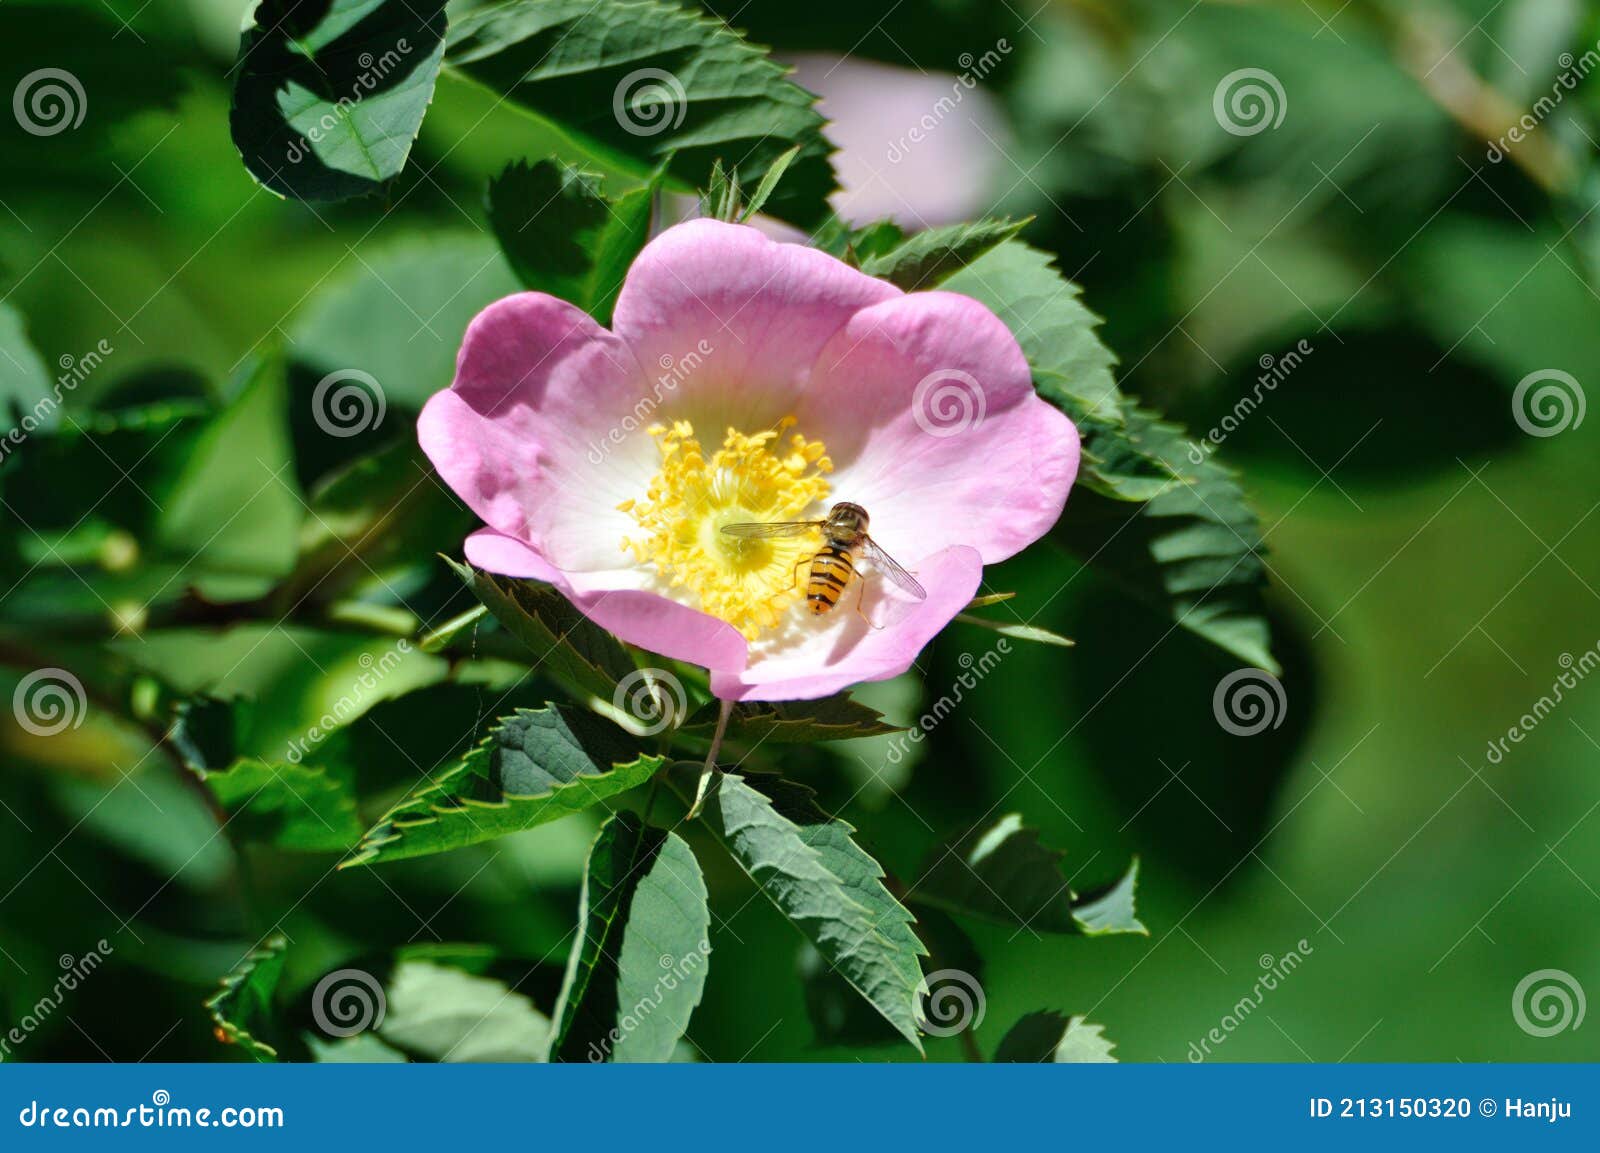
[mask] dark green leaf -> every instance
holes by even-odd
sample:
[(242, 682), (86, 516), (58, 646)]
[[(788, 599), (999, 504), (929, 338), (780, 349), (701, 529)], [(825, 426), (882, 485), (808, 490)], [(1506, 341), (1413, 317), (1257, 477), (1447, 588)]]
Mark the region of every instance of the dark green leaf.
[(448, 564), (500, 623), (529, 650), (534, 666), (570, 687), (608, 702), (613, 700), (619, 683), (636, 671), (636, 663), (617, 639), (591, 622), (550, 586), (501, 578), (446, 559)]
[[(905, 731), (902, 727), (887, 723), (878, 711), (858, 702), (845, 693), (818, 700), (739, 703), (732, 712), (727, 732), (728, 739), (752, 743), (809, 743), (814, 741), (872, 737)], [(713, 700), (686, 720), (680, 731), (684, 735), (710, 738), (716, 725), (720, 705)]]
[(1103, 1026), (1089, 1023), (1081, 1016), (1068, 1017), (1049, 1010), (1025, 1015), (1003, 1038), (994, 1057), (995, 1062), (1049, 1063), (1114, 1063), (1118, 1060), (1111, 1054), (1116, 1044), (1103, 1037)]
[(1071, 639), (1042, 628), (1017, 621), (994, 620), (975, 616), (962, 611), (954, 618), (963, 623), (988, 629), (1008, 638), (1047, 644), (1062, 647), (1073, 647), (1076, 643)]
[(293, 567), (303, 507), (297, 488), (285, 415), (287, 408), (283, 362), (273, 354), (245, 371), (233, 401), (202, 430), (195, 442), (164, 446), (158, 451), (182, 462), (153, 529), (157, 548), (181, 560), (174, 584), (195, 586), (210, 599), (243, 599), (261, 595)]
[(587, 311), (601, 324), (606, 326), (627, 269), (648, 238), (655, 190), (653, 182), (614, 201), (603, 193), (603, 178), (556, 161), (544, 160), (531, 166), (521, 161), (508, 166), (488, 187), (488, 218), (503, 252), (523, 287), (557, 296)]
[(231, 118), (233, 140), (253, 177), (277, 193), (309, 201), (336, 200), (377, 191), (402, 170), (432, 96), (444, 50), (446, 23), (444, 0), (261, 0), (241, 43)]
[(762, 178), (760, 183), (743, 208), (739, 218), (741, 222), (747, 222), (760, 212), (775, 190), (790, 166), (799, 155), (800, 147), (797, 145), (784, 153), (777, 159)]
[(1137, 876), (1137, 860), (1109, 889), (1082, 899), (1073, 891), (1059, 866), (1064, 853), (1044, 847), (1036, 831), (1023, 826), (1019, 814), (1010, 814), (973, 833), (953, 848), (939, 848), (926, 864), (909, 899), (957, 913), (1043, 932), (1096, 935), (1111, 933), (1146, 933), (1134, 912), (1134, 888)]
[(976, 222), (932, 228), (917, 233), (888, 251), (863, 259), (860, 267), (863, 272), (889, 281), (908, 291), (933, 288), (996, 246), (1015, 237), (1028, 221), (983, 220)]
[(1181, 430), (1135, 408), (1127, 411), (1127, 435), (1151, 455), (1168, 461), (1181, 479), (1142, 506), (1109, 500), (1094, 492), (1075, 492), (1054, 535), (1059, 541), (1125, 590), (1204, 639), (1251, 664), (1275, 673), (1280, 669), (1270, 652), (1270, 637), (1262, 597), (1268, 574), (1258, 516), (1246, 500), (1235, 473), (1212, 455), (1194, 463)]
[(342, 863), (341, 868), (389, 861), (455, 849), (533, 827), (590, 807), (646, 782), (663, 760), (645, 755), (627, 734), (608, 722), (571, 707), (553, 705), (541, 710), (520, 710), (505, 719), (463, 759), (405, 798), (362, 838), (354, 856)]
[(257, 1062), (276, 1062), (280, 1048), (273, 1004), (284, 963), (287, 941), (282, 935), (273, 935), (259, 948), (250, 952), (221, 981), (221, 989), (205, 1002), (220, 1042), (241, 1046)]
[[(926, 951), (913, 931), (914, 917), (884, 888), (882, 868), (851, 840), (852, 827), (821, 812), (810, 790), (777, 778), (716, 774), (705, 803), (703, 819), (748, 875), (819, 951), (828, 964), (874, 1006), (902, 1037), (921, 1051), (917, 1022), (922, 976), (918, 960)], [(692, 796), (699, 766), (684, 766), (676, 771), (680, 791)]]
[(721, 158), (742, 187), (754, 187), (792, 145), (801, 150), (768, 203), (768, 212), (805, 228), (822, 221), (834, 182), (814, 98), (787, 79), (785, 69), (724, 25), (677, 6), (650, 1), (598, 5), (589, 0), (512, 0), (473, 11), (452, 29), (446, 64), (504, 96), (511, 104), (554, 124), (644, 177), (665, 160), (669, 177), (692, 189), (706, 186), (714, 160)]
[(286, 851), (341, 852), (355, 845), (366, 828), (357, 815), (356, 798), (350, 785), (340, 774), (319, 766), (287, 763), (271, 764), (257, 760), (240, 760), (226, 771), (209, 773), (205, 783), (228, 815), (228, 833), (237, 839), (268, 844)]
[(701, 998), (709, 962), (709, 912), (700, 867), (688, 845), (673, 833), (643, 825), (632, 813), (618, 812), (602, 827), (589, 856), (580, 901), (581, 932), (574, 944), (555, 1013), (557, 1032), (551, 1048), (551, 1060), (577, 1061), (662, 1062), (670, 1059)]

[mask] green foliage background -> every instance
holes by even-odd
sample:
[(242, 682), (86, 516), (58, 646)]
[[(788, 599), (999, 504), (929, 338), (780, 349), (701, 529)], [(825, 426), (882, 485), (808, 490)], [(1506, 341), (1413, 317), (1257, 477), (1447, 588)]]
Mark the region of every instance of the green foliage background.
[[(1509, 109), (1529, 107), (1600, 34), (1595, 6), (1569, 2), (1049, 3), (1032, 15), (980, 0), (909, 0), (882, 20), (859, 4), (708, 4), (761, 43), (950, 73), (1003, 37), (1017, 49), (985, 83), (1007, 112), (1010, 159), (995, 164), (988, 215), (1033, 218), (1021, 235), (1082, 285), (1130, 397), (1200, 434), (1251, 390), (1259, 361), (1308, 341), (1314, 350), (1221, 450), (1260, 516), (1272, 642), (1289, 703), (1283, 727), (1248, 739), (1214, 721), (1212, 691), (1243, 660), (1130, 593), (1110, 553), (1084, 548), (1111, 499), (1081, 486), (1062, 534), (990, 575), (1034, 623), (1075, 639), (1074, 649), (1018, 644), (907, 764), (884, 738), (778, 749), (771, 764), (818, 790), (894, 876), (917, 876), (929, 852), (986, 813), (1024, 812), (1082, 889), (1140, 859), (1140, 916), (1151, 935), (1094, 939), (964, 921), (985, 961), (985, 1053), (1022, 1015), (1047, 1008), (1091, 1017), (1127, 1060), (1180, 1060), (1250, 992), (1267, 959), (1300, 949), (1304, 964), (1214, 1050), (1216, 1060), (1574, 1060), (1600, 1057), (1593, 1026), (1540, 1040), (1516, 1026), (1511, 992), (1526, 973), (1553, 967), (1600, 987), (1600, 685), (1582, 684), (1497, 764), (1485, 747), (1531, 709), (1573, 658), (1600, 645), (1600, 459), (1593, 420), (1546, 439), (1526, 436), (1512, 419), (1512, 389), (1531, 371), (1561, 368), (1588, 387), (1600, 358), (1599, 77), (1580, 82), (1514, 160), (1488, 164), (1477, 105), (1450, 105), (1434, 81), (1466, 72)], [(0, 88), (48, 65), (82, 78), (89, 106), (79, 129), (41, 139), (0, 118), (0, 393), (27, 408), (64, 359), (111, 347), (62, 407), (63, 448), (39, 440), (0, 469), (0, 692), (43, 664), (74, 668), (91, 691), (82, 727), (37, 739), (0, 714), (0, 1027), (17, 1020), (49, 990), (64, 957), (110, 941), (116, 978), (93, 977), (8, 1059), (245, 1059), (249, 1043), (219, 1044), (203, 1002), (249, 949), (278, 926), (291, 946), (266, 962), (300, 985), (351, 960), (383, 956), (423, 1006), (442, 980), (468, 1004), (487, 980), (515, 980), (546, 1016), (556, 1005), (597, 810), (440, 856), (330, 872), (339, 857), (262, 816), (253, 838), (218, 835), (212, 800), (152, 745), (174, 691), (245, 693), (248, 710), (202, 704), (190, 730), (200, 762), (291, 739), (349, 686), (386, 635), (412, 635), (381, 590), (393, 581), (434, 626), (473, 603), (441, 561), (471, 524), (409, 449), (415, 408), (447, 382), (465, 321), (519, 283), (487, 230), (486, 186), (514, 159), (581, 159), (621, 194), (650, 178), (656, 157), (628, 155), (498, 101), (480, 76), (444, 71), (409, 162), (376, 197), (330, 203), (285, 202), (251, 179), (228, 132), (240, 2), (195, 0), (159, 5), (11, 1), (0, 7)], [(795, 931), (726, 856), (701, 851), (714, 952), (689, 1037), (710, 1060), (916, 1059), (909, 1046), (819, 1046), (808, 1016)], [(333, 735), (362, 795), (385, 795), (472, 747), (496, 717), (544, 704), (549, 686), (517, 685), (519, 649), (494, 632), (467, 676), (436, 652), (407, 652), (367, 717)], [(923, 675), (859, 695), (902, 724), (940, 697), (993, 636), (958, 624), (931, 647)], [(319, 437), (308, 403), (319, 377), (357, 366), (384, 383), (386, 420), (355, 439)], [(1282, 126), (1246, 139), (1222, 132), (1211, 109), (1217, 79), (1245, 66), (1272, 71), (1288, 95)], [(225, 636), (181, 592), (192, 586), (252, 608)], [(326, 781), (305, 780), (332, 830), (367, 829)], [(817, 180), (814, 148), (779, 189), (800, 205)], [(72, 428), (119, 428), (102, 452), (71, 451)], [(408, 1052), (428, 1054), (431, 1023), (401, 1013)], [(959, 1040), (928, 1038), (930, 1058), (959, 1059)], [(427, 687), (426, 709), (391, 699)], [(352, 477), (339, 469), (393, 443)]]

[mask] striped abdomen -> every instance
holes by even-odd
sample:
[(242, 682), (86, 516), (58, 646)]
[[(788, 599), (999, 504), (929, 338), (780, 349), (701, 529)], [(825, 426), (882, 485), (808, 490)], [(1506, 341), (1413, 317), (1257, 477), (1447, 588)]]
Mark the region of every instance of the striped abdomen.
[(855, 573), (850, 550), (829, 542), (818, 552), (813, 560), (807, 585), (806, 598), (808, 610), (815, 615), (823, 615), (836, 606)]

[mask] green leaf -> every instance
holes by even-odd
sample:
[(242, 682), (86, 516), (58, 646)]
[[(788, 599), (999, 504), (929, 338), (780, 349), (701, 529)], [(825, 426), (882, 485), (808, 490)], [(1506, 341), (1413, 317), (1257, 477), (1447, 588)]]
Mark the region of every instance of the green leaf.
[(814, 97), (788, 80), (785, 69), (725, 25), (675, 5), (648, 0), (596, 4), (591, 0), (510, 0), (468, 13), (451, 31), (445, 64), (503, 96), (510, 104), (555, 125), (603, 157), (643, 177), (665, 161), (669, 178), (688, 188), (704, 188), (715, 160), (721, 159), (742, 187), (755, 187), (793, 145), (800, 150), (766, 207), (770, 213), (805, 228), (822, 222), (834, 181)]
[(1009, 326), (1027, 356), (1040, 394), (1072, 417), (1083, 439), (1084, 464), (1079, 483), (1118, 499), (1147, 500), (1168, 488), (1176, 475), (1169, 463), (1144, 451), (1127, 436), (1125, 410), (1130, 406), (1116, 385), (1112, 371), (1116, 359), (1097, 334), (1099, 319), (1082, 304), (1079, 288), (1055, 269), (1051, 256), (1014, 239), (1002, 242), (941, 282), (944, 289), (969, 295), (987, 305)]
[(388, 602), (396, 600), (395, 589), (406, 587), (408, 573), (430, 563), (438, 549), (456, 547), (476, 521), (433, 477), (433, 469), (412, 437), (360, 457), (328, 476), (314, 488), (298, 540), (299, 556), (289, 594), (295, 604), (304, 596), (325, 602), (342, 597)]
[(611, 723), (568, 706), (553, 705), (537, 710), (521, 709), (505, 719), (466, 757), (406, 797), (363, 837), (354, 855), (339, 866), (345, 868), (442, 852), (528, 829), (590, 807), (646, 782), (662, 762), (662, 758), (643, 755), (634, 740)]
[(612, 635), (592, 623), (550, 586), (534, 582), (503, 579), (445, 558), (448, 565), (509, 633), (529, 649), (535, 667), (573, 689), (606, 702), (613, 701), (619, 683), (637, 671), (636, 661)]
[(740, 223), (747, 222), (759, 213), (779, 184), (790, 166), (799, 155), (800, 148), (798, 144), (781, 155), (768, 170), (748, 202), (744, 206), (739, 218)]
[(341, 852), (355, 845), (366, 828), (358, 816), (356, 798), (349, 783), (331, 770), (311, 765), (241, 760), (225, 771), (207, 775), (206, 784), (228, 815), (228, 831), (234, 838), (268, 844), (286, 851)]
[[(750, 743), (801, 743), (880, 736), (904, 731), (903, 727), (887, 723), (880, 712), (853, 699), (847, 693), (817, 700), (739, 703), (730, 716), (727, 739)], [(680, 734), (710, 739), (716, 726), (720, 705), (713, 700), (698, 710), (681, 726)]]
[(195, 441), (171, 449), (182, 463), (152, 531), (156, 547), (184, 562), (175, 579), (194, 586), (210, 599), (246, 599), (261, 595), (293, 567), (303, 506), (297, 487), (286, 419), (287, 401), (282, 359), (272, 354), (244, 372), (239, 390), (227, 407), (205, 426)]
[(1099, 320), (1081, 304), (1078, 288), (1060, 276), (1048, 255), (1010, 239), (948, 278), (941, 287), (971, 295), (991, 307), (1011, 328), (1032, 364), (1037, 391), (1072, 417), (1083, 437), (1084, 463), (1079, 483), (1056, 534), (1087, 562), (1198, 635), (1257, 666), (1275, 671), (1261, 597), (1266, 575), (1258, 517), (1246, 502), (1235, 475), (1210, 456), (1195, 457), (1180, 428), (1164, 423), (1122, 396), (1111, 375), (1114, 358), (1094, 332)]
[(1008, 814), (986, 828), (974, 831), (955, 848), (938, 848), (923, 868), (922, 878), (909, 896), (912, 901), (998, 923), (1045, 932), (1093, 935), (1147, 932), (1134, 913), (1134, 889), (1137, 877), (1137, 859), (1111, 887), (1082, 899), (1073, 891), (1059, 866), (1064, 853), (1044, 847), (1036, 831), (1023, 826), (1020, 814)]
[(955, 619), (967, 624), (985, 628), (1008, 638), (1047, 644), (1062, 647), (1072, 647), (1077, 643), (1070, 639), (1045, 629), (1017, 621), (1009, 622), (986, 619), (964, 612), (956, 614)]
[[(904, 1039), (921, 1051), (917, 1022), (919, 992), (923, 981), (918, 959), (927, 952), (913, 931), (914, 917), (883, 887), (883, 869), (851, 840), (852, 827), (818, 809), (810, 790), (775, 777), (718, 774), (713, 781), (703, 811), (705, 822), (747, 874), (818, 950), (826, 962), (880, 1013)], [(699, 765), (675, 768), (679, 790), (692, 796)]]
[(273, 191), (307, 201), (337, 200), (377, 191), (403, 169), (431, 98), (443, 55), (446, 24), (443, 0), (261, 0), (241, 42), (230, 121), (234, 142), (253, 177)]
[(551, 1024), (528, 997), (495, 978), (475, 974), (419, 957), (399, 960), (385, 988), (386, 1009), (377, 1033), (388, 1046), (427, 1061), (458, 1063), (475, 1062), (543, 1062), (549, 1045)]
[(603, 194), (603, 177), (548, 159), (533, 165), (514, 162), (488, 185), (488, 220), (510, 265), (525, 288), (552, 294), (589, 312), (601, 324), (607, 326), (626, 271), (649, 237), (655, 189), (654, 182), (614, 200)]
[(1044, 1011), (1029, 1014), (1020, 1019), (1001, 1041), (994, 1058), (995, 1062), (1047, 1063), (1116, 1063), (1117, 1059), (1111, 1054), (1116, 1045), (1103, 1036), (1103, 1026), (1089, 1023), (1081, 1016), (1068, 1017), (1054, 1012)]
[(257, 1062), (276, 1062), (280, 1048), (275, 1036), (273, 1002), (283, 968), (287, 941), (282, 935), (273, 935), (259, 948), (251, 951), (222, 979), (220, 989), (205, 1002), (219, 1041), (241, 1046)]
[[(431, 395), (450, 384), (467, 324), (487, 305), (518, 290), (519, 284), (491, 237), (480, 233), (457, 234), (430, 228), (425, 237), (410, 236), (395, 244), (363, 246), (346, 266), (346, 275), (331, 279), (306, 302), (289, 326), (294, 358), (320, 374), (358, 369), (377, 380), (389, 406), (418, 410)], [(381, 429), (400, 414), (390, 413)]]
[(687, 844), (674, 833), (644, 826), (634, 814), (619, 811), (602, 828), (590, 852), (580, 898), (580, 935), (573, 945), (556, 1011), (557, 1033), (551, 1048), (551, 1060), (577, 1061), (660, 1062), (670, 1060), (702, 996), (710, 955), (708, 898), (699, 865)]
[(1182, 430), (1158, 420), (1138, 408), (1128, 410), (1128, 437), (1140, 443), (1145, 451), (1170, 463), (1181, 479), (1141, 507), (1106, 499), (1096, 492), (1075, 492), (1053, 536), (1097, 571), (1178, 624), (1251, 665), (1277, 673), (1262, 596), (1268, 573), (1258, 516), (1248, 503), (1235, 473), (1212, 456), (1193, 463)]
[[(0, 421), (9, 433), (13, 427), (23, 433), (52, 428), (59, 422), (55, 384), (51, 373), (28, 340), (23, 315), (8, 303), (0, 302)], [(9, 450), (13, 446), (6, 444), (3, 449)]]
[(933, 288), (996, 246), (1016, 236), (1029, 221), (982, 220), (975, 222), (932, 228), (916, 233), (892, 249), (862, 260), (860, 267), (864, 273), (887, 280), (907, 291)]

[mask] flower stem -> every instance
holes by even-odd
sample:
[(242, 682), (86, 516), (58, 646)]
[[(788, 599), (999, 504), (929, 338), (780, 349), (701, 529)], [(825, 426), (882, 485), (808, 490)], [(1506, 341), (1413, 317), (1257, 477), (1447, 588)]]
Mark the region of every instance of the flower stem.
[(697, 785), (695, 797), (685, 819), (692, 819), (698, 816), (709, 790), (710, 784), (716, 769), (716, 759), (730, 719), (734, 702), (727, 700), (721, 701), (717, 725), (705, 763)]

